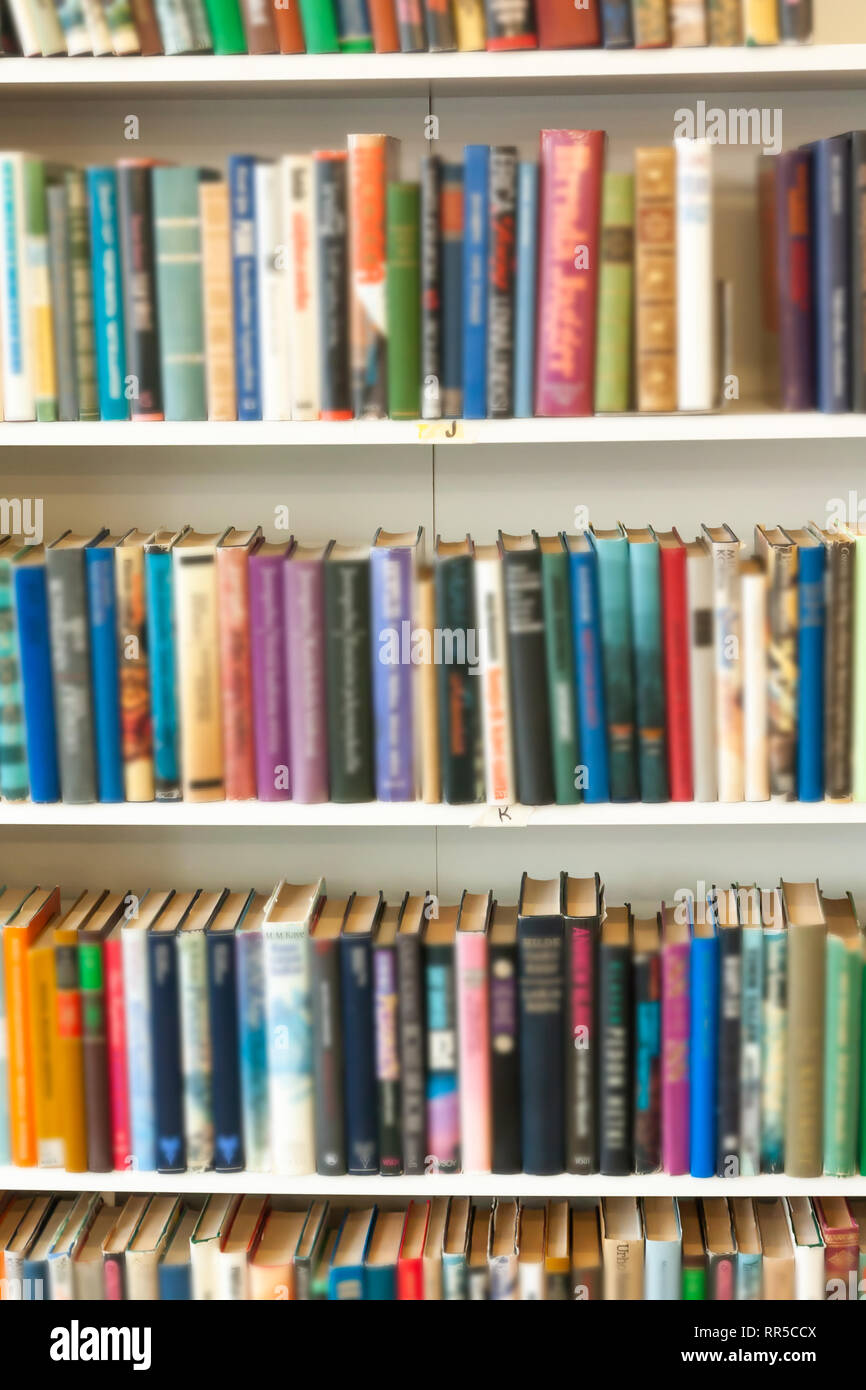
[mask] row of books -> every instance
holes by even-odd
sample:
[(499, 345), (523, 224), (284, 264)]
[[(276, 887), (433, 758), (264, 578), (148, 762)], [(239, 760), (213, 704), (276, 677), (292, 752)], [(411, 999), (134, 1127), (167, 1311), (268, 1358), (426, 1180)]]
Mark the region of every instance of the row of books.
[(134, 1195), (115, 1206), (97, 1194), (7, 1196), (0, 1200), (0, 1273), (4, 1299), (145, 1300), (597, 1301), (601, 1300), (700, 1301), (846, 1301), (866, 1298), (866, 1198), (735, 1198), (613, 1197), (533, 1203), (504, 1198), (441, 1197), (369, 1206), (318, 1200), (307, 1205), (261, 1196), (211, 1195), (200, 1208), (175, 1195)]
[[(648, 528), (594, 529), (572, 535), (500, 535), (495, 546), (437, 539), (433, 565), (422, 563), (423, 532), (377, 532), (371, 546), (272, 544), (253, 531), (64, 534), (47, 546), (0, 536), (0, 659), (3, 663), (0, 789), (6, 798), (50, 802), (249, 799), (318, 802), (409, 801), (537, 805), (618, 801), (866, 800), (866, 528), (837, 526), (757, 527), (751, 558), (729, 526), (707, 526), (694, 542)], [(36, 526), (36, 512), (21, 505), (16, 520)]]
[(226, 182), (209, 170), (134, 159), (112, 167), (65, 170), (25, 154), (0, 154), (0, 320), (3, 412), (6, 420), (213, 420), (576, 416), (601, 411), (709, 410), (716, 405), (711, 145), (696, 139), (635, 151), (635, 174), (606, 172), (604, 131), (541, 131), (539, 162), (520, 160), (515, 146), (466, 145), (464, 163), (424, 157), (419, 182), (399, 182), (399, 141), (385, 135), (348, 135), (348, 147), (271, 160), (232, 154)]
[(623, 1175), (661, 1171), (703, 1177), (785, 1172), (796, 1177), (866, 1173), (866, 1033), (861, 1027), (866, 956), (853, 898), (826, 899), (815, 883), (677, 893), (652, 916), (636, 919), (629, 905), (607, 905), (600, 879), (562, 876), (547, 881), (522, 878), (517, 908), (494, 902), (492, 893), (465, 893), (450, 906), (430, 895), (326, 897), (324, 883), (279, 884), (270, 895), (228, 891), (85, 892), (64, 911), (58, 889), (6, 889), (0, 900), (6, 973), (9, 1122), (0, 1123), (0, 1161), (84, 1171), (137, 1170), (409, 1175), (466, 1172)]
[(579, 5), (567, 0), (255, 0), (52, 0), (9, 0), (10, 22), (0, 52), (34, 55), (170, 54), (211, 51), (217, 54), (414, 52), (501, 51), (540, 48), (699, 46), (807, 42), (811, 35), (811, 0), (582, 0)]

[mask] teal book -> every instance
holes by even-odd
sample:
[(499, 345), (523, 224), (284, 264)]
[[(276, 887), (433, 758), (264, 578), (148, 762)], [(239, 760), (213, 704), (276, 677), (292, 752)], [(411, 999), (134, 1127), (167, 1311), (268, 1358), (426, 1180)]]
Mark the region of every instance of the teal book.
[(123, 311), (122, 272), (118, 217), (116, 172), (112, 166), (87, 169), (87, 186), (89, 210), (91, 276), (99, 412), (101, 420), (127, 420), (129, 412), (126, 385), (125, 339)]
[(166, 420), (205, 420), (207, 416), (199, 190), (202, 173), (198, 168), (157, 166), (152, 173), (158, 318), (160, 326), (160, 366)]
[(636, 699), (638, 765), (641, 801), (651, 803), (665, 802), (669, 796), (665, 725), (665, 698), (662, 650), (660, 577), (658, 540), (650, 529), (630, 529), (626, 531), (629, 549), (629, 569), (633, 643), (633, 662)]
[(608, 747), (610, 801), (626, 802), (638, 799), (638, 774), (635, 745), (635, 696), (632, 661), (632, 629), (628, 539), (622, 526), (608, 531), (589, 531), (598, 559), (598, 588)]
[(823, 1163), (825, 1174), (838, 1177), (852, 1176), (857, 1170), (858, 1111), (860, 1074), (862, 1011), (862, 938), (851, 895), (837, 900), (821, 896), (827, 925), (825, 997)]
[(760, 903), (760, 891), (755, 887), (736, 887), (739, 925), (742, 929), (740, 947), (741, 993), (740, 1042), (740, 1078), (739, 1171), (741, 1176), (754, 1176), (761, 1172), (761, 1062), (764, 948)]
[(397, 1297), (397, 1266), (406, 1218), (406, 1212), (400, 1210), (378, 1213), (370, 1240), (364, 1267), (364, 1299), (370, 1301), (395, 1301)]
[(736, 1301), (758, 1301), (762, 1300), (763, 1278), (763, 1262), (762, 1243), (753, 1201), (751, 1197), (733, 1197), (730, 1204), (736, 1247), (734, 1278), (734, 1297)]
[(538, 538), (541, 555), (542, 593), (551, 742), (556, 804), (577, 804), (583, 799), (582, 788), (586, 780), (580, 776), (573, 634), (570, 589), (569, 558), (562, 535)]
[(29, 791), (22, 684), (13, 593), (12, 558), (25, 546), (25, 540), (4, 536), (0, 541), (0, 795), (6, 800), (26, 800)]
[(761, 1172), (784, 1173), (786, 1085), (787, 963), (787, 937), (778, 890), (762, 893), (763, 947), (762, 1054), (761, 1075)]
[(359, 1210), (347, 1211), (343, 1217), (328, 1273), (327, 1296), (330, 1301), (351, 1301), (364, 1299), (365, 1266), (376, 1217), (376, 1207), (370, 1207)]

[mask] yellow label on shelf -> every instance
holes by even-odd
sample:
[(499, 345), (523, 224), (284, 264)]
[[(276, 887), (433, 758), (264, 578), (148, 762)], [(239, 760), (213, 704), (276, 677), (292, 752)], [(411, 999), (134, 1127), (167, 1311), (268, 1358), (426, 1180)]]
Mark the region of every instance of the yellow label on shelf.
[(473, 422), (467, 422), (456, 419), (442, 419), (430, 421), (418, 421), (418, 440), (434, 443), (439, 442), (454, 442), (469, 443), (473, 442), (477, 436), (477, 425)]

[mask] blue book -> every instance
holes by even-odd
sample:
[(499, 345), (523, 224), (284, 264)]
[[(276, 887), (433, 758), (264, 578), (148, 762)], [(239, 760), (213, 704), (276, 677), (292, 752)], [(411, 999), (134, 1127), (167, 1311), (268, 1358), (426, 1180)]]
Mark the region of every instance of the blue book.
[(90, 650), (94, 732), (97, 772), (97, 793), (99, 802), (121, 802), (125, 799), (121, 742), (118, 678), (114, 548), (117, 537), (105, 537), (100, 543), (85, 550), (85, 560), (90, 638)]
[(608, 768), (611, 801), (627, 802), (638, 799), (639, 789), (635, 741), (635, 695), (632, 659), (632, 632), (629, 546), (627, 537), (621, 527), (608, 531), (590, 531), (590, 538), (597, 555), (598, 592), (608, 746)]
[(804, 802), (822, 801), (824, 797), (824, 656), (825, 634), (825, 548), (820, 539), (808, 531), (785, 532), (798, 546), (798, 723), (797, 769), (798, 799)]
[(168, 1173), (186, 1171), (184, 1126), (178, 966), (176, 944), (178, 929), (197, 895), (193, 891), (175, 895), (148, 935), (149, 973), (151, 992), (151, 1004), (157, 1171)]
[(738, 918), (742, 928), (740, 961), (741, 979), (739, 1170), (741, 1176), (756, 1176), (761, 1170), (761, 1073), (764, 952), (760, 890), (755, 887), (737, 887)]
[(405, 1211), (378, 1212), (364, 1267), (364, 1299), (368, 1301), (394, 1301), (397, 1297), (397, 1266), (406, 1219)]
[(463, 261), (463, 417), (469, 419), (486, 418), (488, 286), (489, 204), (489, 146), (469, 145), (465, 147)]
[(166, 532), (157, 532), (145, 547), (146, 612), (155, 791), (157, 800), (178, 798), (180, 791), (180, 771), (178, 751), (178, 719), (176, 697), (173, 610), (173, 577), (171, 548), (176, 535)]
[(719, 996), (719, 940), (714, 914), (708, 900), (697, 904), (697, 919), (692, 922), (690, 962), (690, 1172), (693, 1177), (712, 1177), (716, 1170), (718, 1016)]
[(264, 962), (263, 919), (267, 898), (263, 895), (255, 895), (249, 899), (235, 933), (238, 1043), (241, 1092), (242, 1131), (245, 1166), (248, 1171), (261, 1172), (270, 1170), (270, 1119)]
[(406, 801), (415, 799), (414, 761), (413, 680), (411, 654), (411, 633), (414, 575), (422, 532), (420, 527), (416, 533), (393, 534), (377, 530), (370, 558), (371, 655), (373, 678), (373, 711), (376, 795), (380, 801)]
[(373, 933), (382, 913), (384, 902), (380, 893), (377, 898), (352, 898), (347, 909), (340, 939), (340, 965), (347, 1165), (349, 1173), (364, 1174), (378, 1171), (378, 1116), (373, 999), (372, 943)]
[(569, 554), (574, 639), (573, 643), (579, 731), (578, 745), (585, 770), (584, 800), (590, 804), (609, 801), (608, 752), (604, 692), (604, 680), (598, 588), (597, 554), (587, 534), (566, 537)]
[(238, 420), (256, 420), (262, 417), (258, 327), (258, 279), (256, 253), (255, 200), (255, 157), (248, 155), (230, 155), (228, 164), (231, 228), (237, 410)]
[(359, 1210), (347, 1211), (343, 1218), (330, 1266), (328, 1277), (328, 1299), (336, 1301), (359, 1300), (364, 1299), (364, 1269), (376, 1216), (376, 1207), (372, 1207)]
[(373, 40), (369, 17), (365, 0), (335, 0), (336, 19), (341, 52), (373, 52)]
[(633, 47), (633, 35), (631, 5), (632, 0), (601, 0), (601, 14), (604, 48), (624, 48)]
[(849, 140), (842, 135), (812, 143), (813, 257), (815, 284), (815, 348), (816, 394), (818, 408), (825, 412), (845, 412), (851, 410), (851, 320), (849, 316), (849, 286), (851, 221), (849, 207)]
[(56, 734), (45, 560), (43, 546), (29, 548), (13, 561), (18, 643), (21, 671), (30, 793), (33, 802), (56, 802), (60, 796), (59, 768), (56, 745)]
[(230, 894), (206, 929), (206, 944), (208, 987), (208, 1008), (211, 1046), (213, 1119), (214, 1123), (214, 1169), (218, 1172), (234, 1172), (244, 1169), (238, 1036), (236, 926), (253, 896), (253, 892), (246, 894)]
[(440, 173), (440, 236), (441, 240), (440, 267), (442, 407), (442, 416), (448, 418), (460, 417), (463, 411), (463, 286), (464, 205), (464, 173), (462, 164), (442, 163)]
[(633, 665), (636, 700), (638, 768), (641, 799), (645, 802), (657, 803), (668, 800), (668, 784), (665, 727), (666, 720), (662, 649), (659, 544), (652, 531), (628, 529), (628, 542)]
[(537, 262), (538, 184), (538, 165), (534, 162), (520, 162), (518, 168), (517, 199), (514, 377), (513, 389), (515, 418), (531, 418), (534, 413), (534, 382)]
[(126, 390), (125, 334), (124, 329), (121, 256), (120, 252), (116, 176), (115, 169), (98, 167), (87, 169), (94, 324), (99, 408), (101, 420), (127, 420), (129, 412)]

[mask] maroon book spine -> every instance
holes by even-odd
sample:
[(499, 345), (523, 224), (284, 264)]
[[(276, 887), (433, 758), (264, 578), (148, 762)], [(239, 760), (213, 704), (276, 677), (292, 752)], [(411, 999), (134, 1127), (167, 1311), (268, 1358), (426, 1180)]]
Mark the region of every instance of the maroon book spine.
[(587, 8), (577, 9), (572, 0), (535, 0), (535, 16), (538, 32), (538, 46), (542, 49), (557, 49), (601, 46), (601, 30), (598, 0), (587, 0)]

